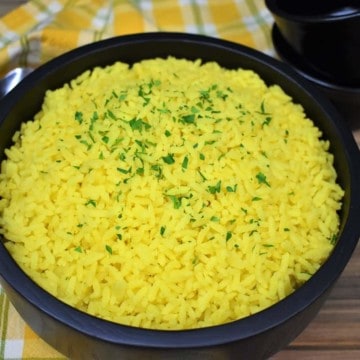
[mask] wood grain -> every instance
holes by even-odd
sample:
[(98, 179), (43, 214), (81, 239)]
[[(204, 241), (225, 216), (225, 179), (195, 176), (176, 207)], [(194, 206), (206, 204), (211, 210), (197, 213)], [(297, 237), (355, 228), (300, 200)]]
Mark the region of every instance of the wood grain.
[[(360, 359), (360, 245), (358, 245), (350, 261), (347, 266), (318, 315), (302, 333), (285, 349), (272, 357), (272, 360), (353, 360)], [(14, 8), (26, 2), (22, 0), (0, 0), (0, 17)], [(360, 129), (353, 129), (354, 137), (360, 147)]]

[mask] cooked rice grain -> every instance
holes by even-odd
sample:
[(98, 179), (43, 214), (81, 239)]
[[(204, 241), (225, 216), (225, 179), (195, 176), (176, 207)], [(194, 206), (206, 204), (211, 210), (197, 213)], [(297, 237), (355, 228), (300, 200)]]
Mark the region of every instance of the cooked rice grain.
[(302, 107), (297, 104), (276, 85), (268, 86), (254, 72), (242, 69), (227, 70), (214, 63), (167, 58), (142, 61), (132, 66), (122, 63), (86, 72), (60, 89), (47, 92), (42, 108), (33, 121), (25, 122), (14, 137), (14, 145), (6, 151), (7, 159), (3, 161), (0, 178), (0, 228), (6, 239), (6, 246), (21, 268), (41, 286), (59, 299), (90, 314), (120, 323), (149, 328), (168, 329), (196, 328), (228, 322), (250, 315), (270, 306), (291, 293), (314, 274), (331, 252), (338, 232), (339, 220), (337, 212), (340, 208), (343, 191), (337, 184), (332, 155), (328, 152), (329, 142), (321, 139), (321, 133), (305, 115)]

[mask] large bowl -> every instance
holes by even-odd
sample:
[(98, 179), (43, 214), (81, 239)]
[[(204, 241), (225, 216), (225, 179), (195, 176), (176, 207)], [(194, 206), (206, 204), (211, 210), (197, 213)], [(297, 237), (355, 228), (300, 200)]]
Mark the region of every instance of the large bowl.
[(291, 295), (267, 309), (249, 317), (222, 325), (198, 329), (178, 331), (150, 330), (120, 325), (91, 316), (68, 306), (37, 286), (18, 266), (0, 241), (0, 279), (9, 299), (28, 324), (53, 347), (72, 359), (214, 359), (258, 359), (267, 358), (291, 342), (308, 324), (316, 315), (351, 256), (360, 236), (360, 155), (352, 134), (331, 103), (286, 65), (259, 52), (236, 44), (203, 36), (165, 33), (150, 33), (109, 39), (74, 50), (49, 62), (31, 74), (0, 103), (0, 154), (11, 144), (11, 138), (22, 122), (31, 118), (40, 108), (46, 90), (56, 88), (88, 69), (109, 64), (119, 60), (131, 63), (147, 58), (173, 56), (191, 59), (201, 58), (205, 61), (215, 61), (227, 68), (243, 67), (254, 70), (269, 84), (278, 84), (296, 101), (303, 105), (308, 115), (323, 132), (325, 138), (331, 141), (330, 151), (335, 155), (335, 165), (338, 175), (338, 181), (345, 190), (339, 238), (334, 250), (328, 259), (313, 277)]

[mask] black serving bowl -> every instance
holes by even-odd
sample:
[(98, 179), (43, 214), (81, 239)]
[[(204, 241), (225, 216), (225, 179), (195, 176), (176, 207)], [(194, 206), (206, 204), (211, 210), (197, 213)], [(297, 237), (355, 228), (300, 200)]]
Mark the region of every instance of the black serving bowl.
[(32, 73), (0, 102), (0, 154), (11, 144), (11, 138), (22, 122), (32, 118), (40, 108), (46, 90), (60, 87), (87, 69), (110, 64), (118, 60), (131, 63), (148, 58), (173, 56), (191, 59), (201, 58), (205, 61), (215, 61), (227, 68), (248, 68), (258, 73), (267, 84), (278, 84), (296, 101), (303, 105), (307, 114), (323, 132), (324, 137), (330, 140), (339, 182), (346, 191), (341, 215), (341, 224), (338, 242), (329, 258), (310, 280), (289, 296), (266, 310), (240, 320), (222, 325), (198, 329), (178, 331), (151, 330), (121, 325), (90, 316), (63, 303), (40, 288), (19, 268), (3, 245), (4, 238), (0, 243), (0, 280), (10, 300), (23, 318), (41, 337), (56, 349), (73, 359), (264, 359), (279, 351), (296, 337), (316, 315), (350, 258), (360, 236), (360, 154), (351, 132), (330, 102), (286, 65), (257, 51), (232, 43), (203, 36), (167, 33), (150, 33), (113, 38), (76, 49), (49, 62)]
[(328, 0), (324, 1), (302, 0), (265, 0), (266, 5), (272, 14), (281, 34), (290, 47), (307, 61), (310, 66), (328, 80), (339, 84), (360, 86), (360, 4), (358, 0)]
[(347, 124), (354, 130), (360, 128), (360, 83), (358, 86), (342, 85), (333, 81), (330, 81), (315, 70), (312, 67), (305, 59), (293, 50), (288, 44), (281, 34), (276, 24), (273, 25), (272, 32), (272, 41), (277, 54), (281, 60), (292, 66), (294, 70), (310, 82), (322, 92), (327, 97), (328, 97), (342, 115)]

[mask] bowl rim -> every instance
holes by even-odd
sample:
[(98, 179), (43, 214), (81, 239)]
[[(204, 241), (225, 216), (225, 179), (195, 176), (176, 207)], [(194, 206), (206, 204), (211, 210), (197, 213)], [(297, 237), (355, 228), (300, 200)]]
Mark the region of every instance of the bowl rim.
[[(342, 238), (346, 238), (347, 245), (342, 249), (337, 246), (327, 260), (313, 276), (295, 292), (268, 308), (253, 315), (228, 323), (215, 326), (185, 330), (157, 330), (140, 328), (118, 324), (89, 315), (66, 304), (51, 295), (37, 285), (20, 268), (12, 258), (0, 240), (0, 278), (36, 308), (61, 323), (91, 337), (111, 343), (148, 348), (161, 348), (172, 349), (209, 347), (234, 342), (266, 332), (296, 316), (328, 290), (337, 279), (350, 258), (357, 243), (360, 232), (360, 224), (354, 211), (349, 214), (342, 231)], [(347, 143), (345, 157), (350, 165), (352, 185), (360, 181), (360, 165), (360, 158), (358, 149), (349, 129), (342, 126), (342, 120), (330, 102), (319, 92), (287, 65), (265, 54), (245, 46), (207, 36), (179, 33), (164, 32), (125, 35), (104, 40), (77, 48), (52, 60), (38, 68), (4, 98), (0, 103), (4, 110), (0, 116), (0, 128), (7, 115), (19, 100), (30, 91), (35, 81), (44, 78), (58, 68), (64, 67), (75, 59), (79, 59), (127, 44), (150, 42), (159, 43), (163, 42), (204, 44), (234, 52), (263, 65), (274, 69), (320, 102), (323, 110), (333, 119), (341, 137)], [(351, 206), (360, 211), (359, 205), (354, 200), (360, 198), (360, 187), (355, 186), (351, 192)], [(85, 329), (83, 323), (87, 324)]]
[(285, 20), (300, 23), (307, 24), (315, 24), (313, 25), (324, 23), (336, 23), (341, 22), (350, 21), (354, 19), (360, 19), (360, 8), (352, 12), (341, 15), (332, 16), (328, 14), (320, 14), (312, 15), (298, 14), (287, 11), (278, 5), (278, 0), (265, 0), (265, 4), (268, 9), (272, 14), (282, 18)]

